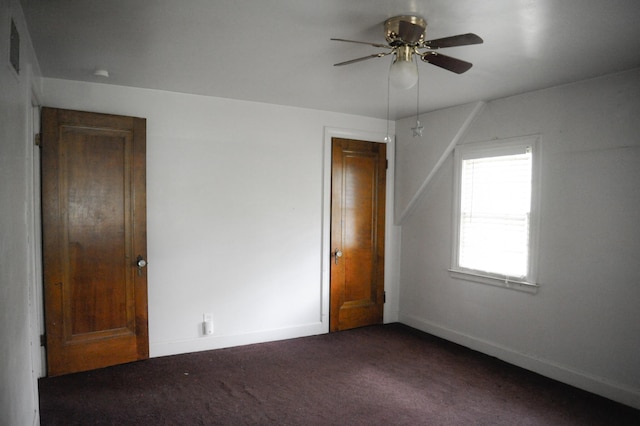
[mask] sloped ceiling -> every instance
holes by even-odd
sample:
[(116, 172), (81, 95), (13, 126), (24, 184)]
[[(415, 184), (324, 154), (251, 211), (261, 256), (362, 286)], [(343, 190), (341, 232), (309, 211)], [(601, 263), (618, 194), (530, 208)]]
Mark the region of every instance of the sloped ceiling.
[[(370, 46), (330, 41), (331, 37), (384, 43), (382, 24), (389, 17), (402, 14), (419, 14), (428, 20), (427, 38), (432, 39), (469, 32), (479, 34), (486, 41), (482, 45), (451, 48), (442, 53), (472, 62), (475, 66), (465, 74), (457, 75), (425, 63), (420, 63), (420, 113), (479, 100), (489, 100), (633, 68), (640, 67), (640, 7), (637, 0), (424, 0), (107, 0), (21, 0), (41, 69), (45, 77), (98, 82), (246, 100), (384, 118), (387, 114), (387, 75), (391, 57), (375, 59), (335, 68), (335, 63), (381, 51)], [(402, 118), (416, 113), (416, 89), (405, 92), (391, 92), (391, 118)], [(110, 76), (107, 80), (92, 75), (96, 68), (108, 69)]]

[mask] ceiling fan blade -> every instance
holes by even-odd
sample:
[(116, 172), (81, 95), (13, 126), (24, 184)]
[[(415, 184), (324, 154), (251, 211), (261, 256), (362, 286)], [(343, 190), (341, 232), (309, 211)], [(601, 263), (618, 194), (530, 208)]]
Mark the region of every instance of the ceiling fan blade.
[(369, 45), (374, 47), (383, 48), (391, 48), (393, 47), (387, 45), (358, 41), (344, 39), (336, 38), (331, 38), (331, 40), (336, 41), (346, 42), (362, 44)]
[(461, 74), (467, 71), (472, 67), (471, 63), (458, 59), (444, 55), (434, 52), (427, 52), (421, 55), (421, 59), (424, 61), (458, 74)]
[(438, 39), (430, 40), (424, 42), (424, 46), (433, 49), (452, 47), (479, 44), (483, 44), (483, 39), (477, 35), (472, 33), (467, 33)]
[(379, 58), (390, 54), (391, 52), (385, 52), (383, 53), (379, 53), (366, 56), (334, 64), (334, 66), (339, 66), (346, 65), (366, 60), (373, 58)]

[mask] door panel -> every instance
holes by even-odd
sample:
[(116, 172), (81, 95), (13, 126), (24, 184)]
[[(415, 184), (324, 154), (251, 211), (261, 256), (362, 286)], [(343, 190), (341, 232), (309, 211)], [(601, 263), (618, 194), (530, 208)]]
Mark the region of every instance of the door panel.
[(147, 303), (146, 269), (136, 267), (137, 256), (146, 257), (145, 145), (146, 126), (145, 119), (43, 108), (42, 179), (43, 247), (48, 374), (53, 376), (148, 358)]
[(331, 276), (330, 330), (335, 331), (381, 323), (383, 319), (384, 289), (384, 240), (386, 173), (386, 144), (334, 138), (332, 142), (332, 175), (331, 240), (332, 253)]

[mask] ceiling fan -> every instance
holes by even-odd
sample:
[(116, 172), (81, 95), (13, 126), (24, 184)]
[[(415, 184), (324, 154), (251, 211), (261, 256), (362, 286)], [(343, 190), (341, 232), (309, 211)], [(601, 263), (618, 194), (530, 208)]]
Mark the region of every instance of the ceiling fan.
[(374, 58), (378, 58), (393, 54), (395, 58), (390, 70), (389, 78), (396, 87), (407, 89), (411, 87), (416, 83), (418, 76), (417, 66), (414, 60), (414, 55), (423, 61), (453, 72), (459, 74), (466, 72), (472, 67), (471, 63), (455, 58), (441, 54), (435, 51), (442, 48), (479, 44), (483, 43), (483, 39), (476, 34), (470, 33), (431, 40), (425, 40), (426, 20), (420, 16), (410, 15), (402, 15), (387, 19), (384, 23), (385, 38), (388, 44), (381, 44), (335, 38), (330, 40), (354, 43), (364, 44), (379, 48), (390, 49), (386, 52), (382, 52), (334, 64), (336, 66), (346, 65)]

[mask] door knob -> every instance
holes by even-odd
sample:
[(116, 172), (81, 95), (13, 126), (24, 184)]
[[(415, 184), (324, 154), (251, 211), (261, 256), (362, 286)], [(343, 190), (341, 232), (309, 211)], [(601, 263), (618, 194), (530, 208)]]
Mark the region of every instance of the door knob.
[(147, 261), (140, 255), (138, 255), (136, 260), (136, 264), (138, 269), (138, 275), (141, 276), (142, 274), (142, 269), (146, 267), (147, 265)]
[(138, 268), (143, 268), (147, 266), (147, 262), (146, 261), (143, 257), (139, 255), (136, 260)]
[(334, 253), (335, 263), (336, 264), (338, 264), (339, 260), (343, 255), (343, 252), (341, 251), (342, 250), (336, 249)]

